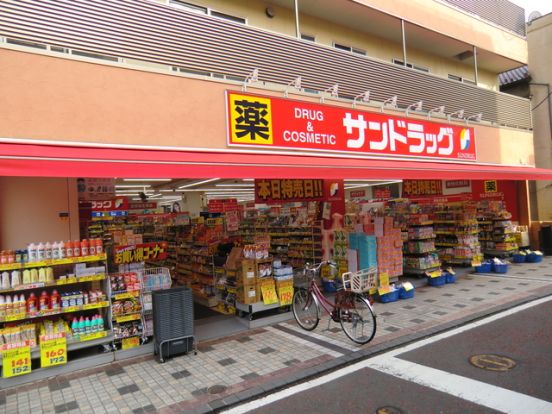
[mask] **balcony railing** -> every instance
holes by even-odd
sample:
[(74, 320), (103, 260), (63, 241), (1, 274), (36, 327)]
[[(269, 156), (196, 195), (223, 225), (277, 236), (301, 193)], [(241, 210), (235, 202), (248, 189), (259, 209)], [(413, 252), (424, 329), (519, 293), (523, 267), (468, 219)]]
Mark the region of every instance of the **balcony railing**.
[(193, 73), (203, 73), (230, 79), (242, 79), (254, 68), (259, 68), (262, 81), (286, 84), (296, 77), (301, 75), (303, 87), (313, 90), (323, 90), (338, 82), (340, 96), (355, 96), (367, 90), (371, 91), (371, 100), (383, 101), (396, 94), (402, 107), (423, 99), (426, 109), (444, 105), (449, 113), (463, 108), (467, 116), (483, 112), (483, 120), (497, 124), (529, 129), (532, 125), (529, 100), (453, 81), (399, 66), (344, 52), (325, 46), (257, 29), (244, 25), (142, 0), (96, 0), (92, 1), (56, 0), (2, 0), (0, 4), (0, 36), (47, 45), (53, 50), (65, 48), (82, 53), (108, 57), (134, 59), (177, 67)]

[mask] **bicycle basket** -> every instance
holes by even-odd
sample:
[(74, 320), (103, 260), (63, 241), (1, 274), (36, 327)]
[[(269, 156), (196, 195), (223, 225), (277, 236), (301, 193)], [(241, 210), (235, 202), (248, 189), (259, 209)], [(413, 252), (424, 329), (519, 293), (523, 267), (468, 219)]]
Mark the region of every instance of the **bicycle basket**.
[(355, 272), (347, 272), (342, 274), (343, 285), (343, 289), (348, 290), (359, 293), (366, 292), (373, 288), (377, 288), (377, 269), (375, 266)]

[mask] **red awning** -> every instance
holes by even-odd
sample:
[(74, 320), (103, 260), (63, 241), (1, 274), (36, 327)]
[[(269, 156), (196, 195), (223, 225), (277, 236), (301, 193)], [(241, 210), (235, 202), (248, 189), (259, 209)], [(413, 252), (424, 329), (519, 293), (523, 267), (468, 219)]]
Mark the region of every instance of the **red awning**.
[(494, 166), (475, 164), (438, 163), (434, 162), (383, 160), (313, 156), (211, 152), (202, 152), (137, 149), (2, 143), (0, 147), (0, 176), (94, 177), (209, 178), (301, 178), (386, 179), (470, 179), (474, 180), (491, 179), (514, 180), (552, 180), (552, 170), (524, 167)]

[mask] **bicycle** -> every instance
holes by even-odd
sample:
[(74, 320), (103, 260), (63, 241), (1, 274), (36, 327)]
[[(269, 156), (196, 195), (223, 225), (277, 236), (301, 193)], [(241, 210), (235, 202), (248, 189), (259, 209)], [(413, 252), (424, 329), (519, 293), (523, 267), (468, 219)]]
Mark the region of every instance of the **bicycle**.
[(367, 291), (376, 285), (376, 270), (372, 268), (362, 272), (353, 273), (347, 272), (342, 275), (343, 283), (343, 289), (338, 290), (335, 295), (335, 302), (331, 303), (323, 294), (316, 283), (315, 278), (323, 265), (328, 264), (335, 269), (335, 265), (330, 262), (322, 262), (317, 265), (306, 264), (303, 273), (308, 279), (308, 288), (297, 288), (294, 293), (292, 301), (292, 309), (294, 317), (300, 327), (308, 331), (312, 331), (317, 327), (320, 320), (320, 306), (324, 309), (334, 322), (339, 322), (342, 329), (349, 339), (358, 344), (366, 344), (372, 340), (376, 332), (376, 317), (369, 300), (361, 293)]

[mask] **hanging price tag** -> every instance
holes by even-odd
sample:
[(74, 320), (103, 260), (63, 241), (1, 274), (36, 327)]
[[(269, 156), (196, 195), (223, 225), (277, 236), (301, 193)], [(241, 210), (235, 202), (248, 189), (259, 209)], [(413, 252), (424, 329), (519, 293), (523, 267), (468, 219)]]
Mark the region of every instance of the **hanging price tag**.
[(79, 337), (79, 341), (83, 342), (97, 339), (102, 338), (107, 336), (107, 332), (105, 331), (96, 332), (96, 333), (81, 335)]
[(66, 339), (64, 336), (63, 338), (51, 339), (52, 340), (41, 341), (40, 345), (41, 365), (42, 368), (59, 365), (66, 364), (67, 362), (67, 350)]
[(380, 273), (379, 274), (379, 282), (380, 286), (388, 286), (389, 284), (389, 277), (388, 273), (382, 272)]
[(3, 366), (2, 376), (5, 378), (27, 374), (31, 373), (31, 357), (30, 346), (26, 346), (24, 347), (7, 350), (2, 352), (3, 358), (2, 362)]
[(115, 319), (117, 323), (121, 323), (138, 320), (142, 318), (141, 317), (140, 313), (134, 313), (136, 314), (131, 314), (129, 315), (116, 317)]
[(414, 288), (411, 282), (404, 282), (406, 283), (402, 283), (402, 287), (406, 290), (404, 291), (409, 291), (413, 289), (414, 289)]
[(136, 347), (140, 345), (140, 338), (138, 337), (133, 337), (129, 338), (123, 338), (122, 341), (122, 348), (123, 350), (132, 348)]
[(263, 302), (266, 306), (267, 305), (278, 303), (278, 299), (274, 285), (263, 285), (262, 287), (261, 285), (261, 290), (263, 298)]
[(283, 306), (289, 305), (292, 303), (293, 293), (293, 288), (292, 284), (287, 286), (283, 286), (278, 289), (278, 294), (280, 301), (280, 305)]

